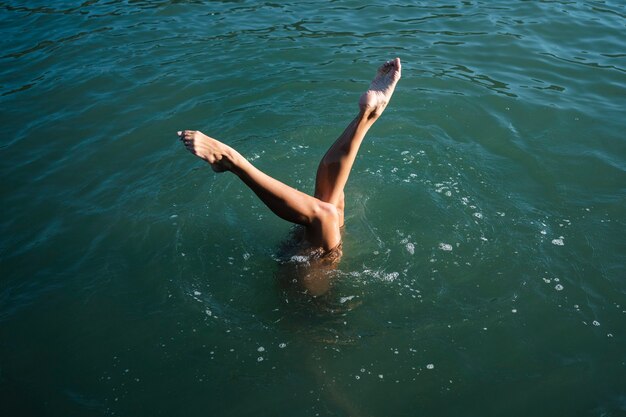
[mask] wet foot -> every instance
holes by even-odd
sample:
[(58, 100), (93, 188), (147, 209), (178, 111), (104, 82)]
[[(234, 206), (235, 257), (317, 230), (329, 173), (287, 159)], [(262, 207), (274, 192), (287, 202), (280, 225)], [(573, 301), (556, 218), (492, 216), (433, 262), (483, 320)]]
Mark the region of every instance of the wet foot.
[(205, 135), (199, 131), (185, 130), (177, 132), (179, 138), (190, 152), (209, 163), (215, 172), (223, 172), (231, 169), (232, 165), (229, 158), (232, 148), (212, 138)]
[(379, 68), (376, 76), (370, 85), (369, 89), (360, 97), (359, 106), (362, 112), (370, 119), (379, 117), (382, 113), (390, 100), (396, 85), (401, 77), (401, 63), (399, 57), (388, 61)]

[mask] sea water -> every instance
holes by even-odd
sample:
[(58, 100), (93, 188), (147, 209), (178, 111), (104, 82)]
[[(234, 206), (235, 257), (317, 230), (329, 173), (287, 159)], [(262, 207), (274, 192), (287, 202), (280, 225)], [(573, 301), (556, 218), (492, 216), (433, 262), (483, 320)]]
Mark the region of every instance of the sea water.
[[(625, 3), (621, 1), (264, 2), (252, 1), (8, 1), (0, 3), (0, 198), (0, 414), (4, 416), (359, 416), (617, 416), (626, 414), (626, 141), (626, 80)], [(276, 255), (292, 227), (272, 214), (234, 175), (214, 172), (182, 147), (174, 132), (197, 128), (235, 147), (263, 171), (304, 192), (312, 193), (316, 166), (327, 148), (356, 114), (358, 99), (382, 61), (401, 57), (404, 75), (388, 108), (366, 137), (347, 186), (343, 257), (331, 274), (329, 291), (316, 298), (289, 285), (290, 264)]]

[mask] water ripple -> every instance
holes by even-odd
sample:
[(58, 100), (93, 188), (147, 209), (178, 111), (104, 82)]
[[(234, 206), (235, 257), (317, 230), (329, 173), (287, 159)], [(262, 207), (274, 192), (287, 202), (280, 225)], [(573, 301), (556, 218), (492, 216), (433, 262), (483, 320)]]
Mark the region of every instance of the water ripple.
[[(28, 386), (28, 398), (49, 398), (46, 410), (70, 404), (77, 413), (96, 404), (108, 414), (131, 415), (140, 407), (153, 415), (179, 406), (160, 397), (163, 380), (177, 380), (169, 399), (199, 392), (208, 399), (238, 397), (242, 405), (262, 404), (268, 414), (355, 414), (348, 401), (364, 390), (377, 394), (359, 400), (372, 415), (385, 415), (387, 400), (396, 397), (397, 415), (433, 410), (430, 414), (477, 414), (474, 398), (495, 392), (500, 399), (521, 387), (528, 395), (518, 415), (577, 414), (593, 403), (608, 414), (619, 411), (624, 311), (624, 223), (626, 67), (623, 32), (626, 5), (616, 1), (477, 2), (473, 1), (360, 3), (352, 1), (129, 1), (43, 2), (10, 0), (1, 3), (0, 76), (0, 162), (2, 213), (0, 220), (0, 341), (4, 380)], [(313, 189), (318, 160), (357, 112), (357, 101), (379, 63), (396, 55), (403, 59), (403, 79), (383, 117), (367, 135), (348, 182), (344, 256), (326, 298), (285, 292), (276, 278), (279, 267), (272, 257), (291, 227), (273, 215), (235, 176), (217, 175), (181, 147), (174, 132), (182, 128), (200, 129), (234, 146), (262, 170), (308, 193)], [(298, 402), (267, 403), (265, 389), (290, 389)], [(138, 405), (137, 391), (156, 399)], [(240, 393), (242, 380), (259, 396)], [(190, 415), (206, 413), (188, 401)], [(587, 381), (601, 381), (596, 391), (587, 389)], [(479, 381), (469, 389), (462, 382)]]

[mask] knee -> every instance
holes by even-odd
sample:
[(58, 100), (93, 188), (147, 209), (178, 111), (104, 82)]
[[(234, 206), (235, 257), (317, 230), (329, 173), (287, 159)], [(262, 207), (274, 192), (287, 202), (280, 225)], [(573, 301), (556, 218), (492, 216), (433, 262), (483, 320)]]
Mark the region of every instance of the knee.
[(310, 231), (312, 232), (310, 236), (312, 243), (320, 246), (325, 250), (331, 250), (341, 243), (340, 224), (339, 225), (340, 217), (337, 207), (333, 204), (320, 201), (315, 207)]

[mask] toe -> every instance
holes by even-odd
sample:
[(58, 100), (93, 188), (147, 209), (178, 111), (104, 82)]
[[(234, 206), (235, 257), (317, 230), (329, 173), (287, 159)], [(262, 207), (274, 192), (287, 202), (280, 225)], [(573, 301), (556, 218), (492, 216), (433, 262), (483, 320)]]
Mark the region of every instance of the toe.
[(394, 66), (398, 72), (399, 71), (401, 70), (401, 62), (400, 58), (396, 57), (393, 61)]

